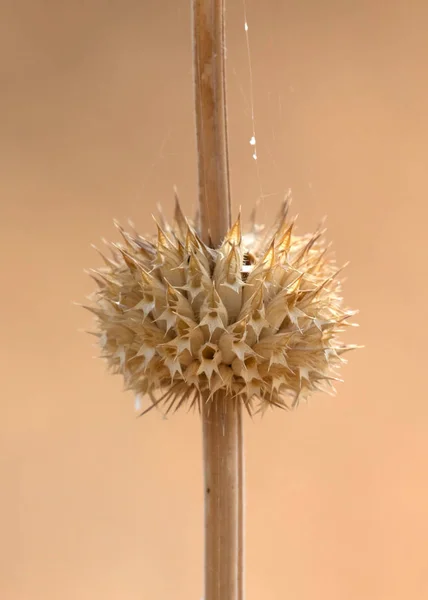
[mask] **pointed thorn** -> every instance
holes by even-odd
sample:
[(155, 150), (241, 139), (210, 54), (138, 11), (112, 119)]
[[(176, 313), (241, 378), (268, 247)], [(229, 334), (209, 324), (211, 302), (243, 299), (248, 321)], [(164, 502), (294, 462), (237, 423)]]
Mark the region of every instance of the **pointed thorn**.
[(238, 216), (234, 224), (227, 234), (226, 239), (228, 242), (234, 245), (240, 245), (242, 240), (241, 227), (241, 210), (239, 210)]
[(186, 235), (189, 228), (187, 221), (184, 215), (180, 204), (177, 189), (174, 185), (175, 208), (174, 213), (174, 219), (177, 225), (181, 235), (184, 240)]

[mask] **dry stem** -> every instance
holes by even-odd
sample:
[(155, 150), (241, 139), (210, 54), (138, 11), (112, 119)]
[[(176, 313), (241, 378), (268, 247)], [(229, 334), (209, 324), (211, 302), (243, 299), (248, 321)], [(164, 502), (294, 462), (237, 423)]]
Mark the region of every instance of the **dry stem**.
[(219, 246), (231, 223), (228, 153), (224, 54), (225, 44), (224, 0), (193, 0), (194, 80), (199, 189), (199, 202), (202, 240), (206, 243), (210, 243), (215, 247)]
[(204, 467), (205, 473), (205, 589), (204, 600), (242, 600), (243, 593), (242, 534), (242, 437), (241, 404), (221, 394), (212, 405), (204, 404), (202, 412), (203, 420)]
[[(224, 395), (220, 395), (209, 405), (203, 400), (202, 412), (205, 484), (205, 585), (204, 600), (243, 600), (243, 452), (241, 410), (240, 403)], [(224, 55), (225, 41), (224, 0), (192, 0), (193, 16), (195, 106), (198, 162), (200, 225), (202, 239), (206, 243), (218, 248), (231, 225), (228, 153)]]

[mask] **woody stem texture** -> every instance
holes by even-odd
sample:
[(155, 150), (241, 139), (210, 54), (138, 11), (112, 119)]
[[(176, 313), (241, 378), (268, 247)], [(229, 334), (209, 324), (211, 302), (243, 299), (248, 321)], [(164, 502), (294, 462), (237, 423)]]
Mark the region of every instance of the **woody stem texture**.
[(231, 224), (227, 129), (226, 95), (225, 82), (225, 39), (224, 0), (193, 0), (193, 48), (195, 105), (198, 169), (200, 221), (201, 237), (206, 244), (219, 247)]
[(241, 404), (221, 393), (211, 405), (204, 403), (202, 408), (203, 430), (203, 447), (205, 486), (205, 588), (204, 600), (243, 600), (242, 563), (242, 469)]
[[(241, 403), (235, 401), (224, 392), (217, 392), (215, 401), (208, 403), (206, 397), (201, 399), (202, 406), (205, 516), (205, 583), (204, 600), (243, 600), (243, 456)], [(227, 122), (225, 76), (225, 0), (192, 0), (195, 110), (198, 166), (200, 233), (203, 242), (215, 248), (219, 247), (231, 225), (230, 193), (227, 136)]]

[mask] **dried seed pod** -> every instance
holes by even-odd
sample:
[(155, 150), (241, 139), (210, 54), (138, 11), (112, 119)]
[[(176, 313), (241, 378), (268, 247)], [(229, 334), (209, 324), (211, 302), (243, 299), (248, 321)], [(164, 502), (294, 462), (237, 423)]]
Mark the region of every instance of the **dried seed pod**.
[(332, 382), (338, 380), (335, 370), (346, 360), (340, 355), (356, 346), (340, 344), (338, 337), (356, 312), (343, 309), (336, 264), (327, 258), (321, 230), (305, 237), (293, 234), (294, 221), (288, 220), (288, 202), (284, 204), (275, 224), (267, 230), (253, 224), (249, 231), (241, 233), (241, 222), (239, 217), (219, 248), (214, 250), (203, 244), (197, 231), (184, 216), (177, 199), (172, 227), (163, 219), (155, 239), (146, 240), (135, 232), (127, 233), (117, 224), (125, 243), (112, 245), (113, 259), (104, 259), (105, 266), (91, 272), (98, 286), (89, 309), (96, 315), (98, 343), (112, 371), (123, 375), (126, 386), (138, 395), (148, 394), (154, 403), (166, 402), (168, 409), (214, 400), (216, 391), (225, 390), (231, 398), (239, 398), (250, 412), (272, 406), (287, 408), (317, 390), (332, 391)]

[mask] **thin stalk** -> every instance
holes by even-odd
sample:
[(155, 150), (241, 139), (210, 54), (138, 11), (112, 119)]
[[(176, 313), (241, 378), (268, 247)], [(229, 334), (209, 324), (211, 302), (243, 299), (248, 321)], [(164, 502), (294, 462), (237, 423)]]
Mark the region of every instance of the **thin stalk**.
[(243, 600), (243, 536), (242, 519), (243, 505), (242, 472), (242, 437), (241, 404), (221, 394), (211, 404), (203, 403), (202, 407), (205, 502), (205, 585), (204, 600)]
[(229, 173), (227, 135), (226, 91), (225, 80), (225, 0), (192, 0), (193, 12), (193, 47), (195, 104), (198, 170), (199, 200), (201, 235), (204, 242), (217, 248), (225, 236), (231, 224)]
[[(211, 403), (202, 400), (203, 454), (205, 493), (205, 583), (204, 600), (243, 600), (243, 507), (244, 501), (243, 478), (243, 448), (241, 404), (231, 397), (219, 392)], [(200, 231), (203, 241), (215, 248), (220, 245), (231, 225), (230, 191), (227, 137), (227, 122), (225, 76), (225, 0), (192, 0), (195, 109), (198, 165)]]

